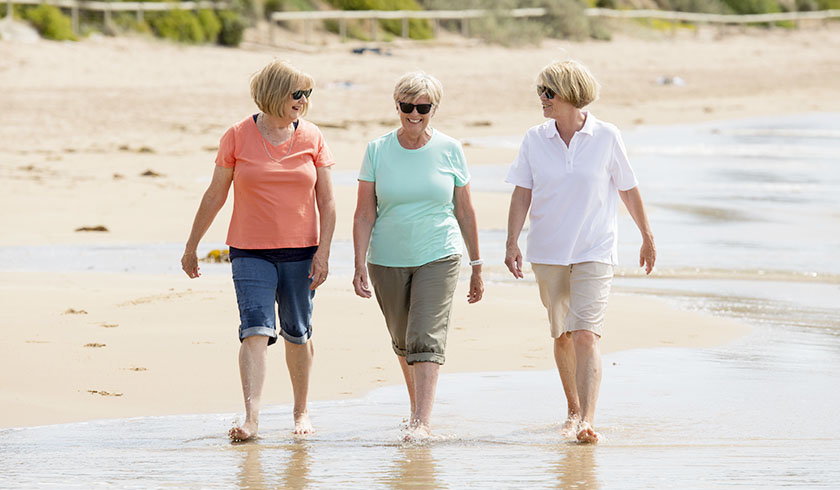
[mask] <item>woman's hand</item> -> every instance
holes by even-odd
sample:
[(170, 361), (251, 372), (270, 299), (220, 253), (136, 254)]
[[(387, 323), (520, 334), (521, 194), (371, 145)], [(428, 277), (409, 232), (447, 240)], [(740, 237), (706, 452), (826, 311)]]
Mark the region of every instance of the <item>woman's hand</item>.
[(329, 248), (325, 248), (319, 247), (313, 258), (309, 276), (312, 281), (309, 289), (314, 290), (322, 284), (324, 283), (328, 276), (329, 267), (328, 263), (329, 255)]
[(655, 263), (656, 257), (656, 251), (654, 242), (652, 237), (643, 240), (643, 243), (640, 250), (640, 259), (639, 261), (640, 267), (645, 267), (647, 276), (651, 273)]
[(520, 279), (525, 277), (522, 271), (522, 267), (523, 257), (517, 243), (514, 242), (507, 245), (506, 250), (505, 264), (513, 275), (514, 277)]
[(353, 284), (355, 292), (359, 297), (366, 298), (370, 298), (372, 295), (368, 283), (368, 275), (366, 266), (362, 265), (356, 267), (353, 280)]
[(195, 251), (185, 251), (181, 259), (182, 269), (190, 278), (196, 278), (200, 277), (197, 255)]
[(467, 294), (468, 303), (472, 304), (481, 300), (483, 296), (484, 288), (481, 272), (481, 266), (473, 266), (473, 268), (470, 280), (470, 289), (468, 295)]

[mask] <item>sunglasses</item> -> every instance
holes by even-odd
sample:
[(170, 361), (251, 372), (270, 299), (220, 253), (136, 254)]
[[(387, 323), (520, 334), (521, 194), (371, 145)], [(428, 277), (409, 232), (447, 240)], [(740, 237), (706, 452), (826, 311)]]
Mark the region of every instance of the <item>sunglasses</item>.
[(308, 100), (313, 90), (314, 89), (309, 89), (307, 90), (298, 90), (292, 93), (291, 95), (293, 99), (298, 100), (302, 98), (300, 97), (306, 96)]
[(548, 99), (553, 99), (556, 95), (554, 91), (550, 88), (545, 86), (537, 86), (537, 94), (541, 96), (542, 95), (546, 95), (544, 96)]
[(401, 111), (406, 114), (410, 114), (416, 109), (419, 114), (428, 114), (432, 108), (433, 104), (429, 103), (425, 104), (416, 104), (401, 102), (399, 102), (399, 106)]

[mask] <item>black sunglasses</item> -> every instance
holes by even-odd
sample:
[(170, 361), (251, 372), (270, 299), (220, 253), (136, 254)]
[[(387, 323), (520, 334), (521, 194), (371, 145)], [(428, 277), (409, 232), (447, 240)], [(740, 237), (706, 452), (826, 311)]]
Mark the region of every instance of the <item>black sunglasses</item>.
[(313, 90), (314, 89), (310, 89), (306, 90), (298, 90), (292, 93), (291, 95), (293, 99), (297, 100), (301, 99), (301, 97), (305, 96), (309, 98)]
[(537, 86), (537, 91), (538, 95), (544, 95), (548, 99), (553, 99), (556, 95), (554, 91), (550, 88), (545, 86)]
[(406, 114), (409, 114), (413, 112), (415, 108), (419, 114), (425, 114), (429, 113), (433, 105), (432, 103), (424, 104), (416, 104), (401, 102), (399, 102), (399, 106), (401, 111)]

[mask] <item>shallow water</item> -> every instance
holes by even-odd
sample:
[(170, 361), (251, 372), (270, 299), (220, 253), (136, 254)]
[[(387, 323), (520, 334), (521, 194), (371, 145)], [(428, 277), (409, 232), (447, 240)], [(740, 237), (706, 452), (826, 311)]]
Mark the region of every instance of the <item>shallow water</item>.
[(435, 415), (436, 439), (420, 446), (398, 443), (407, 400), (403, 387), (381, 388), (358, 400), (313, 403), (311, 410), (318, 433), (305, 439), (291, 437), (291, 407), (270, 407), (262, 416), (263, 437), (254, 443), (229, 444), (223, 430), (235, 419), (235, 414), (138, 418), (0, 431), (0, 470), (18, 488), (470, 488), (696, 488), (780, 486), (835, 488), (840, 476), (836, 458), (840, 451), (840, 421), (834, 413), (840, 404), (836, 373), (840, 371), (840, 338), (764, 328), (731, 345), (714, 349), (657, 349), (629, 351), (606, 356), (598, 425), (604, 439), (597, 447), (579, 445), (558, 436), (562, 393), (556, 372), (452, 374), (441, 377)]
[[(361, 399), (314, 403), (311, 408), (317, 434), (302, 440), (291, 437), (291, 407), (268, 407), (262, 418), (262, 439), (250, 444), (230, 444), (223, 434), (237, 414), (143, 418), (0, 430), (0, 487), (29, 488), (716, 488), (795, 487), (837, 488), (840, 477), (840, 417), (840, 261), (840, 114), (811, 114), (794, 117), (636, 130), (624, 135), (656, 233), (659, 255), (656, 275), (642, 279), (633, 266), (639, 246), (638, 233), (629, 217), (621, 217), (619, 252), (623, 262), (615, 281), (615, 292), (659, 296), (683, 308), (736, 318), (756, 326), (747, 337), (722, 348), (636, 350), (607, 355), (597, 423), (605, 441), (596, 447), (578, 445), (557, 436), (564, 400), (556, 372), (453, 374), (442, 376), (435, 411), (436, 440), (422, 446), (398, 443), (407, 400), (403, 387), (382, 388)], [(128, 244), (121, 246), (0, 247), (6, 259), (1, 270), (85, 271), (178, 274), (182, 244)], [(510, 280), (502, 265), (504, 230), (481, 230), (488, 283)], [(473, 189), (507, 194), (503, 166), (474, 166)], [(347, 280), (352, 268), (352, 246), (340, 241), (333, 248), (331, 268), (336, 280)], [(203, 264), (205, 274), (229, 274), (228, 264)], [(336, 185), (355, 185), (355, 173), (336, 173)], [(518, 144), (518, 137), (471, 144)], [(203, 244), (204, 252), (223, 244)]]

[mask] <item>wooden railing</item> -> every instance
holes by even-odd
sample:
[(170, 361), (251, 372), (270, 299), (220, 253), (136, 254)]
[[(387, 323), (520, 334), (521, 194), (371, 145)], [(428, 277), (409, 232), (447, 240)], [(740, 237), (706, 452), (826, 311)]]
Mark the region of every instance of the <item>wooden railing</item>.
[(7, 6), (7, 18), (11, 15), (11, 4), (33, 5), (46, 4), (69, 10), (74, 33), (79, 34), (79, 10), (102, 12), (106, 29), (110, 29), (112, 25), (112, 12), (135, 12), (138, 24), (144, 20), (144, 11), (154, 12), (174, 10), (221, 9), (229, 8), (228, 2), (200, 1), (168, 2), (118, 2), (71, 0), (6, 0)]
[[(347, 20), (370, 20), (371, 38), (377, 39), (377, 20), (388, 19), (402, 19), (401, 37), (409, 38), (410, 19), (426, 19), (432, 21), (436, 30), (439, 20), (460, 20), (462, 35), (469, 36), (467, 20), (497, 15), (521, 18), (546, 16), (549, 12), (543, 8), (523, 8), (504, 11), (481, 9), (459, 10), (409, 10), (389, 11), (334, 10), (286, 12), (273, 12), (270, 17), (273, 24), (289, 21), (303, 21), (306, 42), (310, 42), (312, 22), (336, 19), (339, 23), (339, 33), (342, 39), (347, 37)], [(745, 15), (712, 14), (654, 10), (617, 10), (598, 8), (583, 9), (585, 16), (632, 19), (656, 19), (679, 22), (730, 24), (752, 24), (810, 20), (825, 20), (840, 18), (840, 10), (829, 10), (809, 12), (793, 12)], [(135, 11), (138, 23), (143, 21), (143, 13), (147, 11), (190, 10), (207, 8), (222, 9), (230, 7), (226, 2), (202, 1), (167, 2), (120, 2), (69, 0), (7, 0), (7, 16), (11, 15), (11, 4), (22, 4), (35, 5), (44, 3), (70, 10), (74, 32), (78, 33), (79, 10), (102, 11), (107, 29), (111, 25), (111, 12)]]
[[(438, 20), (460, 20), (462, 35), (469, 36), (467, 20), (495, 15), (504, 15), (512, 17), (541, 17), (550, 13), (544, 8), (524, 8), (504, 11), (482, 9), (460, 10), (390, 11), (351, 11), (333, 10), (321, 11), (275, 12), (270, 15), (273, 23), (289, 21), (303, 21), (304, 25), (305, 41), (309, 41), (312, 21), (335, 20), (339, 21), (339, 33), (342, 39), (346, 39), (346, 25), (348, 20), (355, 19), (360, 20), (402, 19), (401, 37), (409, 38), (409, 19), (426, 19), (432, 21), (436, 30)], [(583, 9), (585, 16), (632, 19), (658, 19), (679, 22), (731, 24), (750, 24), (810, 20), (826, 20), (840, 17), (840, 10), (742, 15), (714, 14), (653, 10), (617, 10), (598, 8)], [(371, 22), (371, 38), (376, 39), (376, 22)]]

